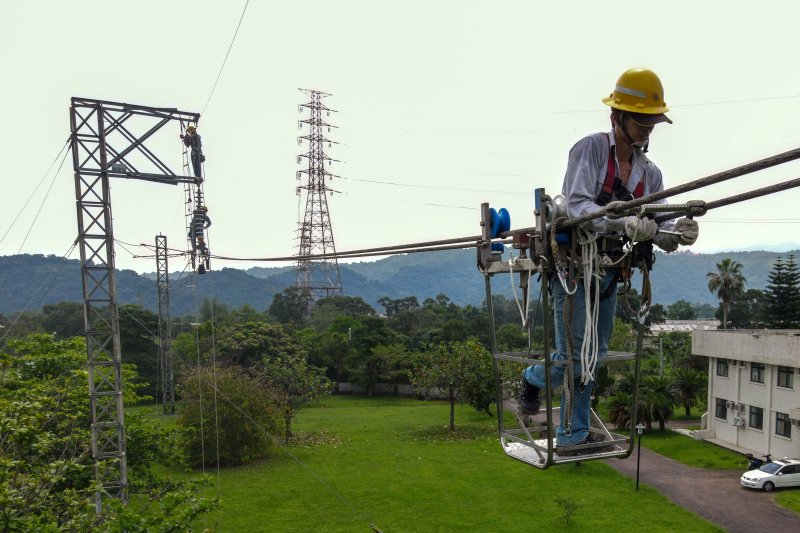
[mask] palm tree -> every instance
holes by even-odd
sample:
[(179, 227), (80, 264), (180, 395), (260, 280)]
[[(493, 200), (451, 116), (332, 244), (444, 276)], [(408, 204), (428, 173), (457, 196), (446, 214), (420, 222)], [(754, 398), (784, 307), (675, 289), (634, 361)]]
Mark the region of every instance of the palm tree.
[(620, 391), (608, 399), (608, 418), (609, 422), (614, 423), (616, 428), (621, 429), (626, 429), (630, 427), (632, 397), (628, 392)]
[(727, 329), (727, 316), (731, 300), (740, 295), (743, 291), (746, 284), (746, 280), (741, 271), (743, 266), (730, 258), (726, 258), (716, 265), (716, 271), (706, 273), (708, 280), (708, 289), (722, 302), (723, 316), (723, 320), (722, 325), (723, 329)]
[(691, 407), (697, 404), (698, 396), (700, 396), (706, 388), (707, 384), (707, 378), (706, 373), (697, 370), (693, 368), (676, 368), (673, 373), (674, 377), (674, 385), (677, 390), (678, 396), (680, 401), (684, 407), (686, 416), (689, 417)]
[(671, 417), (674, 409), (678, 402), (678, 396), (673, 379), (667, 376), (649, 375), (643, 377), (640, 387), (640, 404), (645, 420), (643, 420), (649, 429), (653, 420), (658, 421), (660, 431), (664, 431), (666, 423)]

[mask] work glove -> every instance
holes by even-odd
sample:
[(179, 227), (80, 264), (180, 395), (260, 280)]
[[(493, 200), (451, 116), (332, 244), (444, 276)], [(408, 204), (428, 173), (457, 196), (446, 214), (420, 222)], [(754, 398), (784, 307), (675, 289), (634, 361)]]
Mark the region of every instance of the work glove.
[(679, 239), (680, 244), (685, 245), (691, 245), (695, 243), (699, 234), (699, 225), (694, 219), (682, 218), (675, 223), (675, 231), (683, 232)]
[(660, 233), (653, 238), (653, 243), (660, 248), (666, 252), (673, 252), (677, 250), (680, 243), (680, 237), (676, 235), (672, 235)]
[(607, 219), (607, 225), (611, 230), (618, 231), (624, 231), (628, 238), (633, 242), (647, 241), (653, 239), (657, 232), (658, 226), (653, 220), (631, 216), (615, 219)]

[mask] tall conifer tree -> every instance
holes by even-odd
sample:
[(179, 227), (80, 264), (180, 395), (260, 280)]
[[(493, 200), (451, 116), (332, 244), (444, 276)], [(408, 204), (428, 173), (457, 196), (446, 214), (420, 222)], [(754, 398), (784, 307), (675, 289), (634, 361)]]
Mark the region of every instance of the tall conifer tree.
[(767, 328), (776, 329), (795, 329), (800, 328), (800, 271), (793, 255), (791, 253), (785, 261), (779, 256), (770, 271), (766, 292), (767, 302), (765, 315)]

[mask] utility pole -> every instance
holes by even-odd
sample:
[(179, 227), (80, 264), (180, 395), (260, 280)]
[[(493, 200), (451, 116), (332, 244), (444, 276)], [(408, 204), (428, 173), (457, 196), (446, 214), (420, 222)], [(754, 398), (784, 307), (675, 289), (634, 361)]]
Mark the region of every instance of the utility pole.
[(328, 108), (321, 100), (331, 95), (320, 91), (299, 89), (311, 98), (309, 102), (299, 105), (299, 112), (308, 111), (308, 117), (299, 121), (299, 128), (308, 127), (308, 133), (298, 137), (298, 144), (307, 143), (308, 150), (298, 155), (298, 164), (306, 158), (308, 167), (297, 172), (297, 179), (307, 178), (306, 182), (297, 187), (297, 195), (302, 196), (302, 191), (306, 192), (305, 214), (298, 228), (299, 232), (298, 261), (296, 269), (296, 285), (306, 293), (310, 300), (307, 312), (310, 312), (310, 302), (322, 297), (339, 296), (343, 295), (337, 258), (326, 257), (312, 260), (307, 256), (322, 254), (335, 254), (335, 245), (326, 196), (334, 191), (326, 183), (326, 179), (334, 177), (324, 166), (336, 161), (325, 154), (324, 147), (325, 143), (329, 147), (335, 142), (325, 137), (322, 130), (334, 127), (322, 119), (323, 110), (327, 116), (336, 111)]
[(167, 252), (167, 237), (159, 234), (155, 239), (155, 244), (157, 271), (158, 310), (159, 358), (163, 388), (162, 397), (164, 414), (175, 414), (175, 401), (174, 386), (171, 319), (170, 315), (168, 259)]
[(198, 188), (203, 179), (175, 174), (147, 145), (163, 127), (173, 121), (196, 124), (201, 115), (170, 108), (158, 108), (115, 102), (73, 97), (70, 105), (71, 148), (73, 161), (79, 245), (83, 291), (91, 424), (92, 453), (98, 490), (95, 496), (96, 511), (101, 512), (103, 499), (111, 497), (127, 502), (128, 488), (121, 366), (122, 362), (115, 274), (110, 177), (141, 180), (174, 185), (188, 181)]

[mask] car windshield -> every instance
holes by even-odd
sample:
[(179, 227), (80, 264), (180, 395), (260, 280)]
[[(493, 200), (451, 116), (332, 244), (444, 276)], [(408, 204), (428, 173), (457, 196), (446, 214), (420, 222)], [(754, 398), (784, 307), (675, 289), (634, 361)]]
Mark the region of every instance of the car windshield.
[(768, 463), (764, 465), (758, 469), (769, 474), (775, 474), (783, 465), (776, 463)]

